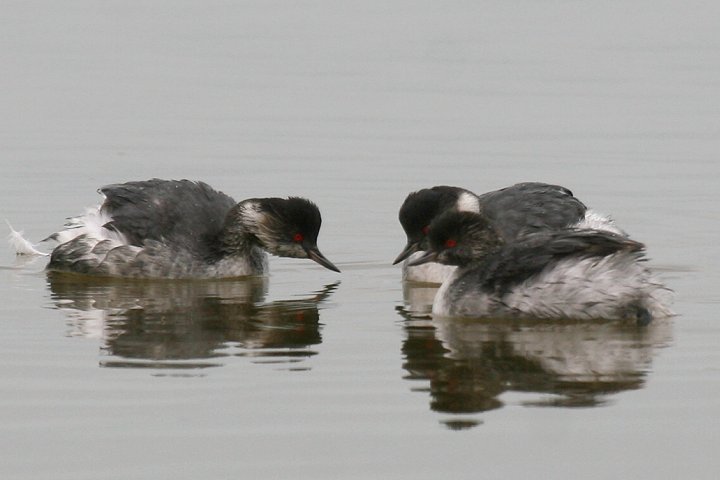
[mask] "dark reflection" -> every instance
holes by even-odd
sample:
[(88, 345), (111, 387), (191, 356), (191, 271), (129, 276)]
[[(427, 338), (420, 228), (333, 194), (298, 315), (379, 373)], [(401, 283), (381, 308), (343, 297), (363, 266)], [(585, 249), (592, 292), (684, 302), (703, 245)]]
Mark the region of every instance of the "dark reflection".
[(294, 363), (317, 353), (308, 347), (321, 343), (321, 337), (318, 306), (338, 287), (339, 282), (327, 286), (322, 290), (301, 299), (263, 303), (267, 289), (267, 279), (255, 277), (244, 279), (209, 281), (159, 281), (92, 278), (68, 273), (48, 272), (48, 280), (54, 305), (65, 311), (70, 319), (70, 334), (101, 338), (105, 354), (110, 358), (100, 365), (110, 367), (194, 369), (221, 365), (220, 359), (229, 355), (248, 356), (257, 362)]
[(406, 379), (429, 381), (429, 386), (414, 390), (430, 393), (431, 410), (458, 415), (445, 422), (450, 429), (466, 429), (477, 425), (479, 421), (473, 414), (503, 407), (501, 395), (511, 392), (527, 392), (527, 400), (519, 400), (520, 404), (532, 406), (575, 407), (593, 407), (607, 403), (611, 394), (642, 388), (656, 348), (667, 345), (671, 337), (670, 321), (655, 321), (647, 327), (639, 327), (632, 322), (574, 322), (438, 319), (431, 320), (427, 314), (428, 305), (412, 301), (430, 296), (426, 286), (406, 285), (407, 290), (423, 289), (406, 298), (406, 305), (397, 309), (404, 318), (407, 337), (402, 348), (405, 361)]

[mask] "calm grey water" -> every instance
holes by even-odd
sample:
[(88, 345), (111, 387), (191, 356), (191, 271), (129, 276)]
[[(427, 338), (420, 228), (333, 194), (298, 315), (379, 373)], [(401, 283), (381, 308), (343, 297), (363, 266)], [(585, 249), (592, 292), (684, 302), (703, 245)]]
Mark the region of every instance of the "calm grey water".
[[(0, 21), (0, 193), (0, 216), (37, 241), (100, 199), (94, 190), (107, 183), (155, 177), (201, 179), (235, 197), (304, 195), (319, 203), (325, 220), (318, 245), (343, 271), (339, 276), (308, 261), (272, 259), (270, 279), (263, 281), (157, 282), (103, 281), (45, 274), (43, 258), (27, 262), (0, 248), (0, 475), (3, 479), (394, 478), (717, 478), (720, 405), (720, 260), (720, 164), (720, 8), (708, 2), (408, 2), (223, 2), (219, 1), (79, 2), (6, 2)], [(637, 239), (646, 242), (652, 264), (676, 293), (676, 317), (643, 330), (615, 324), (522, 324), (434, 321), (407, 314), (422, 309), (434, 292), (401, 285), (399, 270), (389, 264), (405, 243), (396, 213), (407, 192), (436, 184), (461, 185), (480, 192), (531, 179), (563, 184), (596, 210), (610, 214)]]

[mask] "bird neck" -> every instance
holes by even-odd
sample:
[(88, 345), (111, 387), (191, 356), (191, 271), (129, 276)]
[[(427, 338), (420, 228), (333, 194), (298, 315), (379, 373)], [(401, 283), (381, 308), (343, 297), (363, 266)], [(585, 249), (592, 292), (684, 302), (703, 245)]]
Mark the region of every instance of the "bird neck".
[(494, 234), (489, 233), (473, 242), (472, 246), (462, 250), (455, 255), (455, 265), (462, 268), (469, 267), (473, 267), (486, 262), (490, 259), (498, 255), (502, 251), (505, 246), (505, 242)]
[(255, 248), (262, 248), (261, 242), (259, 241), (258, 236), (261, 232), (260, 226), (264, 215), (261, 210), (258, 202), (250, 200), (246, 200), (234, 206), (227, 214), (222, 232), (220, 234), (220, 240), (224, 253), (229, 254), (239, 254), (244, 255), (248, 254)]

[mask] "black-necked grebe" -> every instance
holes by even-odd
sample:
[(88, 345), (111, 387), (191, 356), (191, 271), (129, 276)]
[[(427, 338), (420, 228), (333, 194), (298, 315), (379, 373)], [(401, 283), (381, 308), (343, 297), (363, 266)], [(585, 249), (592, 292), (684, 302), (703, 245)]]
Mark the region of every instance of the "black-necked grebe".
[(59, 243), (51, 253), (48, 269), (107, 276), (161, 278), (205, 278), (261, 275), (267, 272), (267, 252), (279, 256), (310, 259), (331, 270), (340, 272), (317, 248), (317, 239), (321, 224), (321, 215), (316, 205), (304, 198), (252, 198), (239, 202), (201, 182), (153, 179), (106, 186), (99, 190), (106, 198), (98, 208), (89, 210), (84, 215), (70, 219), (63, 230), (47, 237)]
[(431, 263), (411, 267), (408, 263), (421, 255), (427, 247), (426, 237), (432, 220), (446, 211), (466, 211), (478, 213), (482, 212), (485, 218), (491, 222), (500, 236), (507, 241), (514, 239), (523, 234), (544, 230), (572, 227), (604, 230), (624, 235), (611, 219), (590, 210), (565, 187), (537, 182), (526, 182), (517, 184), (479, 196), (468, 190), (458, 187), (440, 186), (419, 190), (408, 195), (399, 211), (399, 219), (407, 237), (406, 246), (392, 264), (403, 263), (403, 279), (412, 281), (430, 283), (442, 283), (453, 271), (454, 267)]
[(433, 305), (433, 314), (438, 316), (481, 317), (507, 317), (590, 319), (612, 319), (635, 318), (639, 324), (647, 324), (652, 318), (671, 314), (665, 303), (668, 290), (655, 280), (644, 262), (644, 244), (605, 230), (582, 229), (543, 229), (525, 234), (509, 242), (504, 240), (493, 223), (482, 214), (450, 211), (432, 221), (428, 237), (428, 249), (422, 256), (411, 261), (409, 265), (418, 265), (431, 261), (458, 267), (438, 290)]

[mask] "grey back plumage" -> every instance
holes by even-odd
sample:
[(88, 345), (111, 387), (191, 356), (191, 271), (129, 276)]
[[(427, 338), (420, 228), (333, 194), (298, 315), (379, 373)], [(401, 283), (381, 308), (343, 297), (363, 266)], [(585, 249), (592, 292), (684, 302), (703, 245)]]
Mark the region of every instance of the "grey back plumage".
[(215, 190), (205, 183), (186, 180), (167, 180), (152, 179), (104, 186), (99, 190), (106, 198), (100, 209), (113, 218), (105, 227), (123, 234), (131, 245), (142, 246), (148, 240), (160, 241), (171, 247), (178, 247), (201, 257), (211, 256), (217, 253), (213, 249), (224, 224), (227, 214), (237, 203), (229, 196)]
[(484, 291), (504, 294), (513, 286), (525, 281), (547, 268), (551, 268), (560, 261), (571, 258), (581, 259), (588, 258), (601, 258), (620, 252), (635, 253), (638, 260), (644, 252), (643, 244), (606, 231), (574, 230), (546, 230), (525, 235), (522, 240), (502, 246), (493, 254), (476, 262), (476, 266), (467, 272), (472, 272), (473, 279)]
[(506, 239), (513, 239), (530, 232), (551, 229), (560, 229), (568, 227), (582, 220), (587, 210), (586, 206), (572, 194), (570, 190), (561, 186), (536, 182), (525, 182), (487, 193), (479, 196), (480, 208), (485, 217), (490, 221), (501, 236)]

